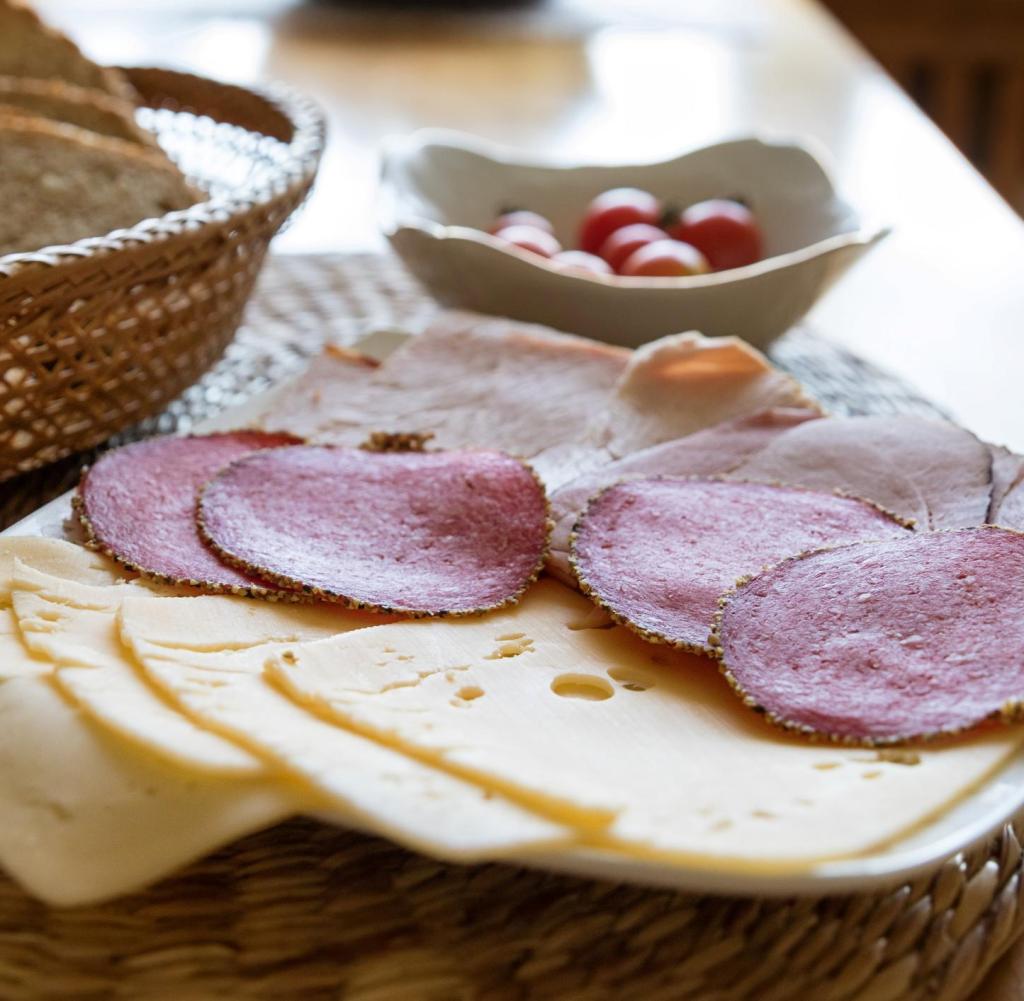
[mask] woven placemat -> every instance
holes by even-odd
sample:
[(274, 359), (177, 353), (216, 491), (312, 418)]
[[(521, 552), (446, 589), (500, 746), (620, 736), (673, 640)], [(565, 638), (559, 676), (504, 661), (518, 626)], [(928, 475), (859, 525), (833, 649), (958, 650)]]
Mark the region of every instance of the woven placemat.
[[(1019, 819), (977, 850), (957, 855), (928, 877), (883, 893), (810, 899), (764, 900), (688, 895), (538, 873), (502, 865), (459, 867), (436, 863), (383, 842), (306, 820), (295, 820), (240, 841), (146, 892), (101, 906), (61, 911), (43, 907), (0, 876), (0, 999), (347, 999), (351, 1001), (749, 1001), (962, 1001), (1024, 927), (1023, 825)], [(124, 437), (183, 429), (297, 371), (326, 338), (349, 342), (370, 326), (419, 326), (435, 308), (397, 264), (387, 257), (281, 257), (270, 261), (241, 331), (220, 365), (162, 414)], [(796, 329), (776, 345), (771, 355), (836, 412), (937, 412), (905, 385), (806, 331)], [(0, 487), (0, 516), (7, 525), (72, 485), (83, 456)]]

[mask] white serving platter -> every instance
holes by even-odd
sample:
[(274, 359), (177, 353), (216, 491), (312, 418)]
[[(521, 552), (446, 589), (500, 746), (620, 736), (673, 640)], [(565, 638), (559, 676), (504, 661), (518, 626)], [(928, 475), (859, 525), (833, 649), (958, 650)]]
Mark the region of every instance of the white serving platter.
[[(948, 810), (904, 836), (868, 853), (839, 860), (794, 865), (742, 863), (710, 859), (685, 864), (638, 860), (608, 851), (580, 850), (567, 853), (532, 853), (503, 860), (528, 867), (599, 879), (677, 889), (682, 891), (750, 896), (812, 896), (879, 889), (913, 879), (937, 868), (948, 858), (985, 840), (1024, 805), (1024, 748), (1019, 749), (1010, 759)], [(0, 533), (4, 536), (22, 535), (67, 536), (72, 493), (68, 492)], [(288, 386), (288, 381), (196, 427), (196, 433), (245, 427), (270, 406), (276, 396)], [(353, 346), (360, 351), (383, 359), (409, 336), (397, 331), (373, 331)]]

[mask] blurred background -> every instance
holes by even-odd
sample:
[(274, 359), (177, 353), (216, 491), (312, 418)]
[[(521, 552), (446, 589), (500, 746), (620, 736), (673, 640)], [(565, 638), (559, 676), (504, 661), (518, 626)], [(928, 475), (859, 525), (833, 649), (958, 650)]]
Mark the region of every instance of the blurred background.
[(1024, 215), (1024, 3), (1013, 0), (826, 0), (826, 4), (1018, 212)]
[[(384, 126), (404, 127), (391, 112), (399, 92), (417, 124), (434, 109), (417, 105), (416, 78), (430, 73), (432, 93), (445, 92), (436, 123), (470, 128), (458, 110), (471, 108), (480, 95), (459, 90), (464, 79), (488, 79), (486, 99), (500, 103), (509, 141), (538, 132), (528, 124), (547, 123), (549, 138), (577, 152), (587, 110), (600, 110), (600, 91), (624, 93), (616, 74), (636, 81), (633, 96), (663, 111), (665, 93), (675, 90), (687, 145), (706, 123), (733, 118), (722, 105), (753, 99), (743, 92), (741, 62), (755, 50), (765, 53), (771, 44), (764, 33), (796, 8), (818, 5), (794, 0), (535, 0), (531, 2), (380, 2), (376, 0), (213, 0), (203, 3), (186, 0), (39, 0), (38, 7), (73, 33), (91, 55), (110, 61), (171, 63), (245, 82), (272, 75), (316, 91), (323, 88), (325, 67), (334, 86), (360, 94), (359, 112), (334, 124), (353, 140), (376, 137)], [(1012, 0), (822, 0), (824, 4), (1017, 210), (1024, 211), (1024, 1)], [(795, 34), (782, 49), (791, 61), (778, 70), (809, 91), (824, 83)], [(636, 156), (657, 155), (680, 145), (672, 118), (640, 123), (651, 138)], [(647, 45), (644, 65), (630, 64), (629, 34), (659, 34), (663, 45), (653, 52)], [(448, 44), (458, 37), (462, 51), (454, 59)], [(388, 40), (388, 57), (380, 58), (381, 38)], [(659, 136), (671, 141), (653, 150)]]

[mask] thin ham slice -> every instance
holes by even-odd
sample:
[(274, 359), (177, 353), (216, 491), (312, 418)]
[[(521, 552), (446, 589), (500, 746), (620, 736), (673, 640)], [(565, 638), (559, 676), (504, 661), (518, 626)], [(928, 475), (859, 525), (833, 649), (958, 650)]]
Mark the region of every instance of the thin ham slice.
[(821, 416), (818, 410), (776, 407), (721, 423), (678, 439), (650, 447), (600, 467), (573, 480), (551, 495), (551, 511), (554, 524), (547, 570), (565, 583), (575, 587), (575, 578), (569, 566), (570, 535), (574, 524), (590, 498), (604, 488), (618, 481), (662, 475), (671, 476), (716, 476), (730, 472), (751, 456), (762, 450), (774, 438), (793, 427)]
[(908, 534), (906, 528), (870, 503), (849, 497), (759, 483), (741, 483), (718, 480), (660, 478), (635, 480), (610, 487), (591, 501), (578, 524), (572, 548), (572, 564), (582, 589), (616, 619), (647, 638), (699, 652), (711, 652), (710, 635), (720, 595), (743, 575), (757, 572), (764, 565), (811, 548)]
[(1020, 717), (1024, 696), (1024, 535), (994, 527), (916, 534), (877, 543), (863, 543), (788, 560), (756, 576), (727, 598), (717, 630), (723, 670), (748, 704), (784, 726), (846, 742), (886, 743), (959, 731), (993, 717)]
[(200, 528), (208, 542), (226, 559), (266, 579), (357, 608), (425, 615), (465, 614), (499, 607), (517, 600), (542, 567), (548, 540), (547, 504), (543, 488), (531, 470), (520, 461), (495, 451), (375, 452), (331, 446), (299, 446), (249, 455), (221, 471), (203, 490), (199, 508)]
[(296, 444), (296, 439), (288, 435), (242, 431), (204, 436), (154, 438), (107, 452), (83, 475), (76, 498), (78, 513), (90, 542), (128, 568), (165, 582), (193, 585), (203, 589), (266, 596), (280, 596), (280, 589), (253, 575), (238, 570), (222, 562), (200, 539), (194, 517), (199, 489), (224, 465), (254, 451)]
[(634, 351), (617, 385), (594, 437), (613, 460), (659, 443), (683, 437), (723, 422), (773, 407), (794, 407), (821, 411), (817, 403), (808, 396), (796, 380), (774, 368), (766, 358), (744, 341), (729, 337), (709, 338), (693, 331), (656, 340)]
[(1024, 529), (1024, 456), (1018, 455), (1003, 447), (989, 445), (992, 458), (992, 489), (987, 520), (990, 523), (1018, 529)]
[(823, 490), (839, 489), (870, 499), (905, 519), (913, 520), (920, 531), (975, 526), (986, 522), (991, 492), (991, 456), (985, 445), (968, 432), (952, 424), (916, 416), (882, 416), (839, 417), (802, 424), (781, 435), (731, 473), (737, 479), (779, 482)]
[(375, 371), (356, 371), (342, 360), (324, 355), (261, 419), (262, 427), (286, 430), (318, 442), (359, 447), (374, 433), (431, 433), (433, 445), (441, 448), (488, 447), (526, 458), (547, 483), (570, 477), (597, 461), (594, 448), (585, 442), (594, 414), (602, 411), (630, 357), (629, 351), (530, 325), (467, 313), (451, 312), (442, 314), (428, 329), (397, 350)]

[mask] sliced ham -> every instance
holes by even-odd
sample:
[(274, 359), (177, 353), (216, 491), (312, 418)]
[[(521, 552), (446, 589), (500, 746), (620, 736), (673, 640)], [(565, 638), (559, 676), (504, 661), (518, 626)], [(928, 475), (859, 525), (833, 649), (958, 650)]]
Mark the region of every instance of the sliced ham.
[(295, 444), (296, 439), (288, 435), (241, 431), (203, 436), (154, 438), (106, 452), (83, 476), (76, 499), (78, 514), (91, 543), (130, 569), (163, 581), (188, 584), (208, 590), (275, 596), (280, 591), (263, 579), (224, 564), (200, 539), (194, 518), (199, 489), (223, 466), (254, 451)]
[(820, 417), (818, 410), (777, 407), (734, 419), (674, 440), (642, 450), (583, 474), (553, 493), (550, 499), (554, 525), (547, 569), (565, 583), (575, 587), (575, 579), (569, 566), (569, 539), (573, 526), (589, 499), (602, 489), (618, 481), (662, 475), (671, 476), (715, 476), (727, 473), (761, 450), (777, 436), (795, 426)]
[(986, 521), (991, 493), (991, 456), (985, 445), (968, 432), (952, 424), (916, 416), (839, 417), (802, 424), (781, 435), (731, 473), (734, 478), (779, 482), (822, 490), (840, 489), (869, 499), (904, 518), (913, 520), (920, 531), (980, 525)]
[(326, 355), (317, 360), (288, 393), (284, 394), (260, 420), (264, 428), (281, 429), (324, 443), (359, 447), (374, 433), (423, 433), (433, 435), (432, 445), (447, 449), (474, 446), (493, 448), (526, 458), (548, 483), (569, 477), (600, 460), (585, 439), (594, 415), (601, 412), (628, 362), (631, 352), (527, 324), (452, 311), (441, 315), (423, 334), (409, 340), (374, 371), (356, 371), (344, 361)]
[(200, 528), (208, 542), (226, 559), (263, 578), (356, 608), (427, 615), (464, 614), (492, 609), (515, 601), (541, 570), (548, 542), (547, 504), (543, 488), (531, 470), (518, 460), (495, 451), (377, 452), (330, 446), (299, 446), (249, 455), (222, 470), (203, 490), (199, 508)]
[(718, 627), (721, 662), (728, 677), (747, 702), (781, 725), (846, 742), (885, 743), (958, 731), (997, 716), (1020, 717), (1024, 695), (1024, 535), (992, 527), (915, 534), (878, 543), (863, 543), (788, 560), (759, 574), (727, 597)]
[(1018, 455), (1003, 447), (989, 445), (992, 458), (992, 489), (987, 520), (990, 523), (1024, 530), (1024, 456)]
[(616, 619), (646, 637), (696, 651), (710, 652), (710, 634), (721, 594), (743, 575), (755, 573), (765, 565), (811, 548), (909, 534), (906, 528), (868, 502), (832, 494), (759, 483), (741, 483), (718, 480), (658, 478), (634, 480), (608, 488), (589, 503), (578, 525), (572, 548), (572, 564), (582, 589)]
[(610, 458), (619, 458), (665, 441), (680, 438), (731, 419), (773, 407), (794, 407), (821, 410), (795, 379), (774, 368), (762, 354), (739, 339), (728, 337), (708, 338), (693, 332), (665, 337), (635, 350), (618, 382), (596, 433), (597, 442), (606, 450)]

